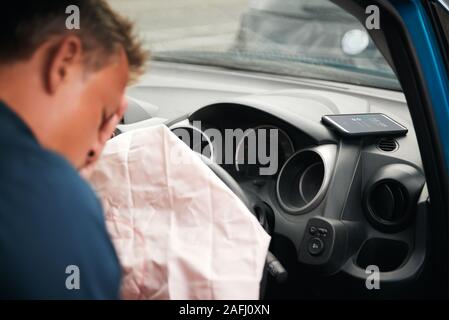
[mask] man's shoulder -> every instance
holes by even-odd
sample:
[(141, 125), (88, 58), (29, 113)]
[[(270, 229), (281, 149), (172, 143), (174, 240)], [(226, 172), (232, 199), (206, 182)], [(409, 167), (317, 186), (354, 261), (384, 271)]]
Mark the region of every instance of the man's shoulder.
[[(49, 152), (45, 157), (36, 162), (33, 166), (40, 172), (32, 183), (40, 195), (43, 192), (56, 196), (60, 198), (59, 203), (65, 206), (70, 204), (97, 212), (102, 213), (102, 209), (99, 201), (95, 193), (90, 185), (71, 165), (68, 161), (57, 155)], [(52, 191), (51, 193), (47, 191)]]
[[(101, 205), (90, 186), (65, 159), (54, 153), (44, 150), (15, 150), (11, 148), (10, 153), (0, 159), (0, 221), (0, 255), (2, 262), (0, 269), (0, 287), (12, 287), (8, 292), (0, 292), (0, 296), (67, 298), (112, 298), (117, 297), (120, 272), (117, 257), (106, 230)], [(81, 290), (67, 290), (65, 282), (67, 266), (76, 265), (81, 272)], [(15, 273), (14, 283), (9, 277)], [(42, 293), (38, 288), (46, 288)]]
[(93, 212), (101, 212), (101, 207), (91, 187), (78, 173), (71, 165), (68, 161), (54, 152), (33, 146), (26, 148), (20, 147), (6, 148), (4, 156), (0, 157), (0, 170), (2, 177), (2, 182), (0, 186), (3, 195), (8, 195), (7, 199), (13, 199), (16, 197), (26, 197), (22, 199), (32, 205), (37, 202), (51, 208), (54, 207), (63, 206), (69, 211), (74, 204), (79, 209), (83, 208)]

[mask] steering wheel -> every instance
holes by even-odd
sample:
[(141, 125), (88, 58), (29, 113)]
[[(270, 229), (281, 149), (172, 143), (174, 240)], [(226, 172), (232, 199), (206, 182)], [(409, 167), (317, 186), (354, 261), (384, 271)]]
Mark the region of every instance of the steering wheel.
[[(248, 197), (244, 190), (240, 186), (231, 175), (220, 166), (201, 154), (199, 154), (202, 160), (240, 199), (247, 207), (251, 213), (253, 213), (261, 224), (265, 231), (270, 234), (268, 222), (265, 211), (263, 210), (264, 206), (263, 204), (259, 203), (258, 199), (252, 197)], [(287, 280), (288, 274), (286, 270), (275, 256), (270, 252), (268, 251), (265, 268), (261, 284), (261, 298), (264, 294), (266, 285), (267, 276), (267, 272), (274, 277), (274, 278), (279, 284)]]

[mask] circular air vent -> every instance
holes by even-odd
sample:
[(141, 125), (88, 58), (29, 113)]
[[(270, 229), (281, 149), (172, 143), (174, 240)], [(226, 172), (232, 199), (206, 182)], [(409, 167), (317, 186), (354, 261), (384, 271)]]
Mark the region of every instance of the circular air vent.
[(400, 224), (407, 219), (407, 192), (401, 184), (393, 180), (383, 180), (373, 187), (368, 197), (368, 210), (372, 219), (381, 224), (384, 225), (392, 226)]
[(293, 155), (284, 165), (280, 172), (277, 183), (277, 194), (279, 202), (283, 209), (291, 213), (301, 213), (310, 209), (320, 201), (324, 195), (324, 186), (326, 182), (326, 170), (324, 161), (320, 154), (314, 150), (302, 150)]
[(396, 140), (392, 138), (382, 138), (378, 141), (377, 146), (377, 148), (383, 151), (388, 152), (392, 152), (397, 150), (399, 146)]
[(417, 202), (425, 181), (423, 174), (415, 168), (404, 164), (391, 164), (382, 167), (370, 178), (365, 187), (363, 201), (366, 216), (372, 226), (381, 231), (386, 232), (397, 232), (402, 230), (408, 226), (414, 215)]

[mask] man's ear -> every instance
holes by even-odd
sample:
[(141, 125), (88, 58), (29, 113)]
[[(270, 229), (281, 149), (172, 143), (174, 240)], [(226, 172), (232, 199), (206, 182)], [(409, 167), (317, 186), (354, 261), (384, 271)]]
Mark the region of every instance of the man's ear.
[(46, 87), (50, 94), (55, 93), (60, 86), (67, 78), (72, 71), (82, 62), (83, 50), (81, 41), (79, 37), (72, 35), (65, 37), (61, 40), (53, 47), (49, 55), (49, 59), (46, 66), (45, 75), (45, 79)]

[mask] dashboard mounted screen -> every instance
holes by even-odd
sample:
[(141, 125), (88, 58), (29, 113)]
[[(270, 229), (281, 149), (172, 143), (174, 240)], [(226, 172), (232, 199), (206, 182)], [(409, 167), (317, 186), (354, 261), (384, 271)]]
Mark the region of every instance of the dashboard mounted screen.
[(350, 114), (326, 115), (322, 117), (322, 122), (326, 125), (336, 130), (340, 134), (344, 136), (371, 136), (375, 135), (379, 136), (394, 135), (407, 135), (408, 129), (386, 115), (381, 113), (365, 113), (363, 114)]

